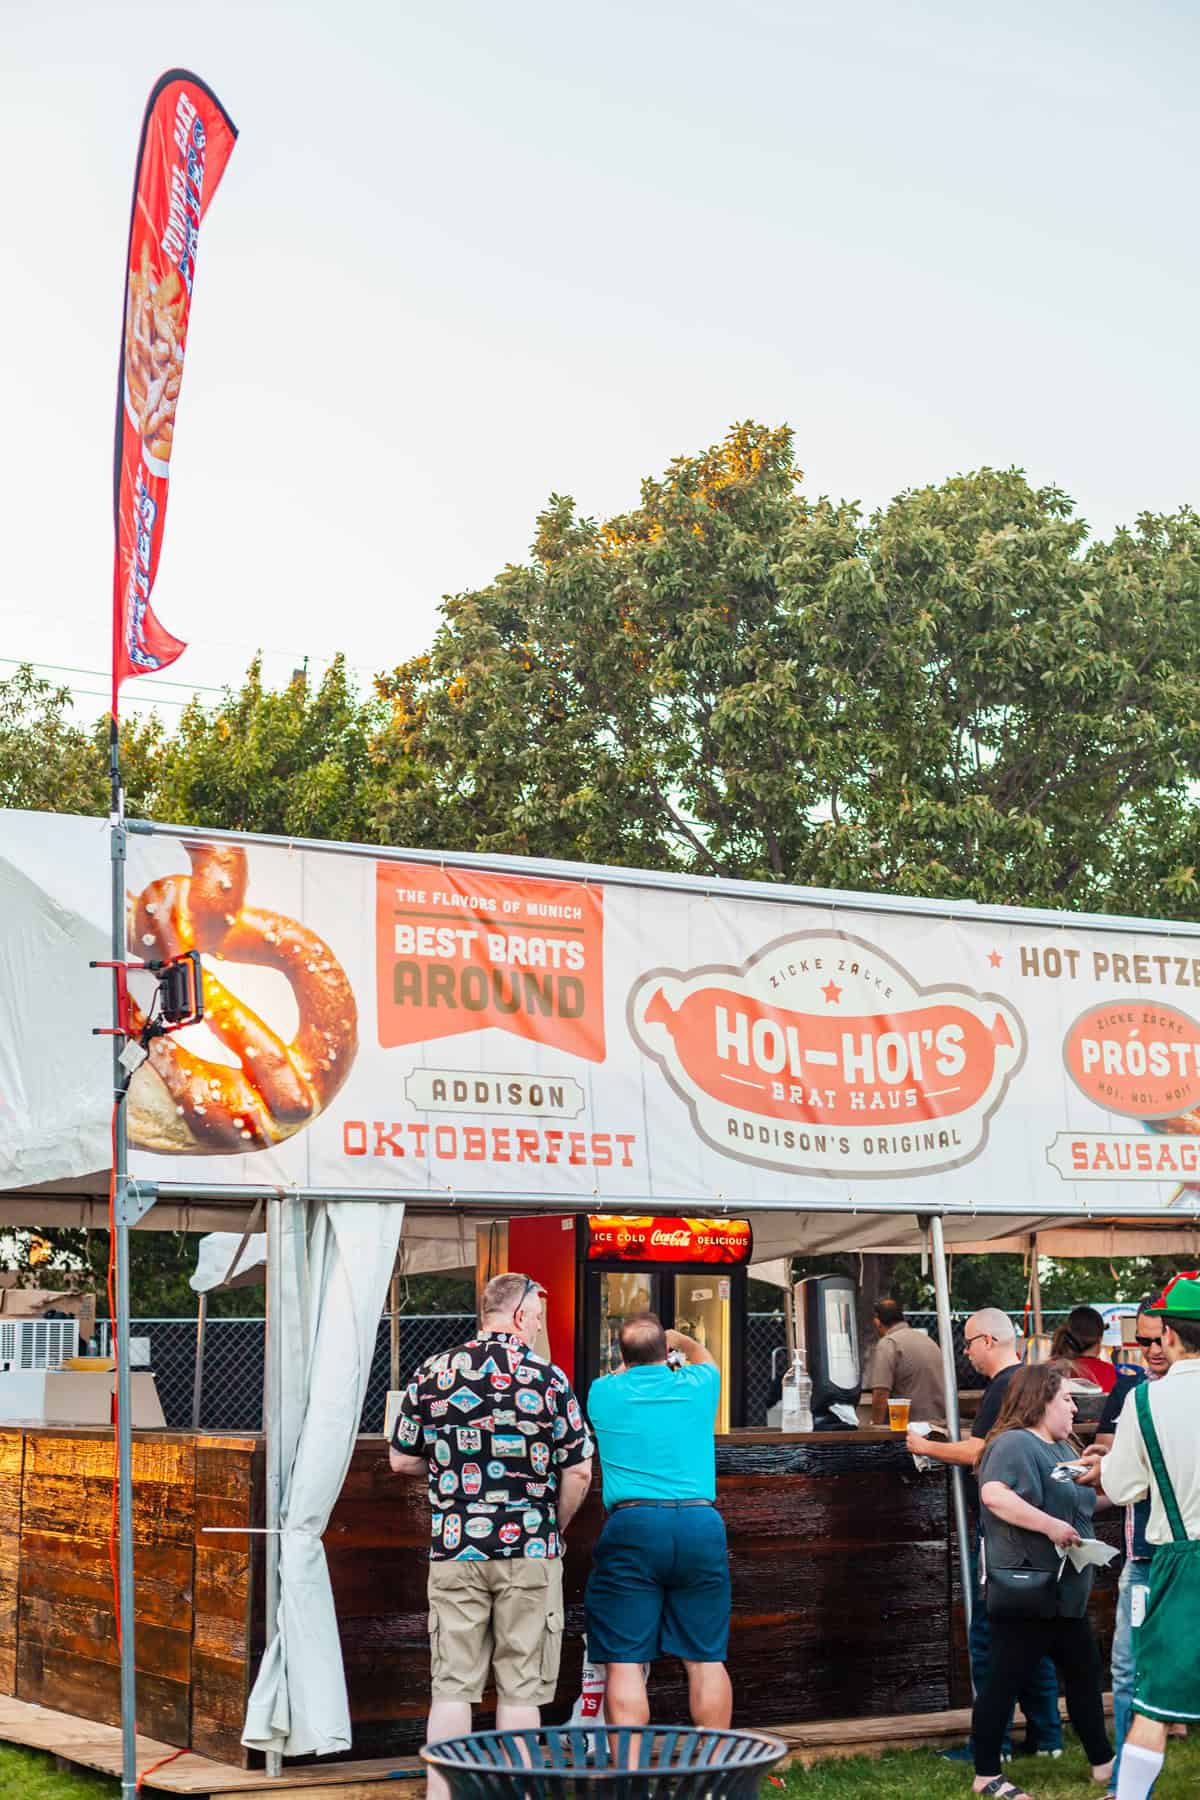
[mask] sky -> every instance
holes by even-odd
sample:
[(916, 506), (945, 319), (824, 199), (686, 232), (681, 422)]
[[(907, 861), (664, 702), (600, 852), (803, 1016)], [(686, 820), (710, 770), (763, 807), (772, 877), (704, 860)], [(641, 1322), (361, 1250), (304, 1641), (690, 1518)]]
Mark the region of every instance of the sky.
[(147, 92), (163, 68), (189, 66), (217, 91), (242, 134), (202, 230), (156, 611), (190, 646), (164, 683), (127, 686), (126, 704), (159, 702), (169, 722), (189, 692), (237, 684), (257, 648), (273, 683), (343, 652), (362, 680), (429, 645), (442, 596), (480, 585), (527, 553), (537, 513), (553, 491), (602, 517), (636, 504), (640, 479), (717, 440), (740, 418), (792, 425), (806, 489), (879, 506), (900, 490), (983, 465), (1017, 465), (1068, 490), (1096, 532), (1198, 499), (1194, 98), (1200, 84), (1200, 16), (1192, 6), (1012, 2), (1002, 10), (897, 0), (482, 4), (475, 0), (310, 0), (143, 4), (0, 0), (0, 159), (6, 187), (0, 251), (0, 384), (5, 541), (0, 677), (26, 658), (71, 686), (87, 716), (104, 710), (110, 635), (112, 434), (123, 271), (136, 140)]

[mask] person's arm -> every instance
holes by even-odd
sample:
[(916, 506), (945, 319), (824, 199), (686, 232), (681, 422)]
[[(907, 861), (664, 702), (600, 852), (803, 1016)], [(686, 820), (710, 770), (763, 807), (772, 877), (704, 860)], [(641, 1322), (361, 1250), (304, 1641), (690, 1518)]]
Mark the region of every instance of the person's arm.
[(1103, 1491), (1116, 1505), (1127, 1505), (1145, 1498), (1150, 1491), (1150, 1469), (1136, 1412), (1136, 1404), (1124, 1407), (1118, 1422), (1112, 1448), (1100, 1460), (1100, 1483)]
[(665, 1334), (668, 1350), (678, 1350), (688, 1364), (694, 1365), (709, 1364), (715, 1365), (715, 1359), (711, 1352), (696, 1340), (674, 1329), (668, 1329)]
[(906, 1438), (906, 1447), (912, 1454), (926, 1456), (936, 1461), (972, 1469), (976, 1466), (983, 1451), (985, 1440), (971, 1435), (956, 1442), (930, 1438), (910, 1430)]
[(580, 1508), (590, 1489), (593, 1471), (593, 1461), (590, 1457), (585, 1461), (576, 1463), (560, 1471), (557, 1507), (557, 1526), (560, 1534), (564, 1534), (570, 1522)]
[(421, 1443), (423, 1432), (418, 1384), (415, 1380), (409, 1384), (400, 1405), (390, 1442), (389, 1463), (392, 1472), (408, 1476), (425, 1475), (428, 1470), (428, 1458), (416, 1452), (416, 1446)]
[(981, 1499), (985, 1507), (1003, 1521), (1011, 1526), (1045, 1535), (1056, 1547), (1063, 1549), (1081, 1542), (1080, 1534), (1069, 1522), (1052, 1516), (1023, 1499), (1003, 1482), (996, 1480), (986, 1480), (981, 1487)]
[(556, 1417), (556, 1429), (563, 1426), (563, 1434), (556, 1442), (553, 1457), (557, 1478), (556, 1514), (559, 1533), (563, 1533), (585, 1499), (590, 1488), (593, 1470), (594, 1444), (578, 1401), (565, 1374), (555, 1365), (546, 1398), (549, 1412)]

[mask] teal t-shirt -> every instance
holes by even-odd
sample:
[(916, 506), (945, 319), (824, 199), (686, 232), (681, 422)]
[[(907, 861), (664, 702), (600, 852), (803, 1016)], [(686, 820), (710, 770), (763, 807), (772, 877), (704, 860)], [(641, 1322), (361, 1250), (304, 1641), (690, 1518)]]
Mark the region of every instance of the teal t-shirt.
[(628, 1499), (715, 1500), (714, 1427), (720, 1393), (720, 1375), (716, 1364), (705, 1363), (673, 1368), (665, 1364), (632, 1366), (593, 1382), (588, 1393), (588, 1411), (602, 1464), (604, 1505), (609, 1508)]

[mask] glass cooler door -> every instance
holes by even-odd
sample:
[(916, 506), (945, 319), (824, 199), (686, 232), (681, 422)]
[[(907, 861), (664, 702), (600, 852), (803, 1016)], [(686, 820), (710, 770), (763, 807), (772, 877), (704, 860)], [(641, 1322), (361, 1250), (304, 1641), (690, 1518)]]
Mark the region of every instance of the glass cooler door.
[(732, 1383), (732, 1318), (730, 1277), (714, 1270), (698, 1270), (693, 1273), (675, 1275), (674, 1325), (680, 1332), (694, 1338), (712, 1354), (720, 1371), (721, 1395), (714, 1429), (720, 1434), (730, 1431), (730, 1399)]
[(658, 1275), (642, 1270), (603, 1270), (598, 1273), (599, 1293), (599, 1354), (593, 1373), (595, 1377), (608, 1375), (618, 1366), (620, 1359), (618, 1332), (624, 1319), (633, 1314), (659, 1310)]

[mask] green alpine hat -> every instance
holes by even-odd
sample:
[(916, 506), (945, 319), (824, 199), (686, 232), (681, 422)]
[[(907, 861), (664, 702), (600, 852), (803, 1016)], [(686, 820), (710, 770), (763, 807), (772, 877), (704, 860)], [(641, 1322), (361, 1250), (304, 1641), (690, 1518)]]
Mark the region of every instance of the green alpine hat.
[(1184, 1271), (1173, 1278), (1158, 1298), (1146, 1309), (1149, 1314), (1163, 1317), (1168, 1324), (1172, 1318), (1200, 1322), (1200, 1270)]

